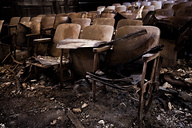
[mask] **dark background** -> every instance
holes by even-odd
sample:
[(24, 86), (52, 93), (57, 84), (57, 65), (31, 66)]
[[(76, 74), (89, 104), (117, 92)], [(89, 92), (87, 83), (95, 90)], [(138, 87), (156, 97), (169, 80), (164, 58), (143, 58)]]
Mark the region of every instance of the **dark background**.
[(32, 16), (30, 17), (36, 16), (39, 14), (64, 13), (72, 12), (85, 11), (95, 11), (97, 8), (97, 6), (106, 6), (111, 5), (114, 3), (121, 3), (121, 4), (125, 1), (123, 0), (1, 0), (0, 3), (0, 19), (2, 19), (6, 21), (4, 22), (9, 22), (10, 18), (14, 16), (21, 16), (19, 17), (27, 16)]

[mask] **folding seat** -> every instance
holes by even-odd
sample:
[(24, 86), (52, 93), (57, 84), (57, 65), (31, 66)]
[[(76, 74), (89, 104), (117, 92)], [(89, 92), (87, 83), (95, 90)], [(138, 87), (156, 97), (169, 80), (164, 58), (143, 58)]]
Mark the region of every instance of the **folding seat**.
[[(115, 40), (111, 41), (114, 29), (112, 26), (106, 25), (92, 25), (85, 28), (84, 29), (79, 39), (75, 40), (66, 39), (59, 42), (58, 46), (56, 47), (63, 50), (69, 47), (69, 58), (71, 70), (73, 72), (78, 76), (92, 80), (92, 97), (95, 102), (96, 90), (101, 89), (103, 84), (114, 88), (126, 91), (126, 87), (118, 85), (123, 81), (131, 82), (130, 78), (114, 79), (111, 77), (102, 77), (105, 75), (110, 75), (114, 74), (113, 71), (116, 71), (121, 77), (126, 75), (125, 73), (129, 74), (128, 70), (130, 66), (126, 65), (134, 60), (138, 60), (141, 56), (143, 60), (143, 70), (141, 69), (141, 81), (140, 85), (141, 89), (139, 111), (138, 117), (140, 122), (140, 127), (142, 127), (143, 113), (143, 107), (149, 107), (152, 101), (152, 92), (158, 88), (159, 62), (159, 58), (161, 47), (157, 47), (159, 42), (160, 31), (157, 27), (149, 26), (125, 26), (118, 29), (115, 36)], [(145, 81), (145, 76), (147, 69), (148, 62), (153, 60), (154, 63), (152, 67), (151, 77)], [(149, 96), (145, 101), (144, 96), (145, 91)], [(100, 74), (97, 73), (98, 70), (103, 72)], [(98, 89), (96, 83), (98, 82), (102, 84), (98, 84)], [(147, 92), (147, 87), (150, 89)], [(137, 66), (135, 62), (133, 65)], [(123, 73), (123, 71), (127, 71), (128, 72)], [(109, 83), (111, 82), (117, 82), (115, 83)], [(62, 63), (62, 60), (59, 62)]]
[[(72, 42), (69, 41), (67, 44), (67, 47), (65, 44), (63, 47), (63, 41), (65, 42), (65, 40), (61, 41), (59, 43), (57, 46), (58, 50), (59, 49), (61, 48), (62, 50), (69, 49), (69, 63), (71, 72), (75, 75), (74, 78), (78, 77), (82, 77), (85, 78), (86, 72), (87, 71), (92, 71), (93, 57), (92, 48), (88, 47), (87, 49), (86, 44), (87, 42), (87, 45), (92, 44), (91, 42), (94, 41), (98, 42), (97, 41), (101, 42), (106, 41), (111, 41), (114, 29), (113, 26), (105, 25), (92, 25), (84, 28), (80, 36), (80, 39), (74, 40), (72, 39)], [(85, 47), (83, 47), (82, 43), (85, 43)], [(61, 81), (64, 81), (62, 80), (63, 78), (61, 74), (61, 76)], [(74, 48), (70, 48), (71, 45)], [(61, 66), (62, 67), (64, 67), (62, 63)], [(87, 41), (90, 41), (88, 44)], [(63, 56), (63, 51), (62, 54), (61, 56)], [(65, 45), (66, 47), (65, 49), (64, 47)], [(75, 42), (74, 44), (73, 41)], [(60, 61), (62, 62), (62, 60)], [(79, 44), (81, 45), (78, 45)], [(61, 72), (62, 74), (62, 71)]]
[[(79, 34), (80, 34), (81, 27), (79, 24), (71, 23), (64, 23), (66, 24), (61, 24), (57, 26), (53, 39), (49, 38), (34, 39), (33, 43), (34, 47), (34, 56), (38, 62), (37, 63), (32, 60), (29, 60), (29, 62), (30, 64), (35, 66), (35, 73), (37, 73), (37, 67), (42, 68), (47, 68), (55, 65), (59, 65), (60, 61), (61, 51), (60, 49), (56, 49), (56, 45), (57, 45), (59, 41), (66, 39), (66, 38), (75, 39), (79, 38)], [(66, 59), (67, 59), (69, 50), (64, 50), (63, 53), (65, 55), (61, 57), (63, 57)], [(43, 46), (47, 49), (42, 51), (42, 49), (37, 46), (41, 45), (39, 44), (45, 45)]]
[[(21, 48), (22, 47), (26, 44), (25, 42), (26, 40), (25, 35), (28, 31), (29, 30), (25, 28), (22, 24), (28, 22), (30, 19), (30, 17), (21, 17), (23, 18), (17, 17), (12, 17), (8, 26), (8, 30), (9, 34), (1, 39), (3, 43), (4, 42), (6, 42), (5, 43), (10, 45), (11, 49), (12, 52), (13, 50), (14, 56), (15, 58), (16, 56), (16, 49), (17, 47)], [(8, 39), (8, 43), (7, 40), (7, 38)], [(5, 39), (6, 41), (4, 41)]]
[(8, 26), (10, 28), (8, 30), (10, 35), (14, 35), (12, 34), (16, 31), (16, 27), (20, 20), (20, 17), (12, 17)]
[[(94, 61), (93, 66), (91, 72), (87, 72), (87, 78), (92, 80), (92, 96), (94, 101), (97, 95), (96, 90), (102, 89), (106, 89), (105, 85), (106, 86), (116, 89), (125, 91), (130, 88), (133, 83), (133, 85), (137, 84), (141, 87), (139, 102), (138, 116), (139, 122), (139, 127), (143, 127), (142, 121), (143, 121), (145, 114), (148, 110), (152, 101), (153, 90), (158, 89), (158, 78), (160, 70), (159, 65), (159, 60), (160, 54), (159, 50), (163, 50), (158, 46), (160, 34), (160, 30), (156, 27), (150, 26), (125, 26), (118, 29), (115, 36), (116, 41), (112, 42), (112, 44), (109, 42), (102, 46), (97, 48), (93, 48), (94, 57)], [(142, 31), (144, 28), (148, 33), (140, 35), (135, 35), (138, 31)], [(134, 80), (136, 76), (140, 74), (141, 75), (139, 82)], [(153, 66), (148, 66), (149, 62), (153, 62)], [(155, 49), (157, 49), (156, 53), (150, 52)], [(147, 67), (151, 67), (151, 71), (147, 70)], [(143, 97), (145, 92), (148, 97)], [(104, 51), (106, 56), (102, 57)], [(102, 59), (103, 57), (105, 61), (103, 63)], [(142, 61), (139, 60), (140, 56), (142, 59)], [(127, 38), (123, 38), (128, 34)], [(148, 78), (146, 74), (150, 75)], [(129, 70), (133, 68), (135, 70)], [(131, 37), (130, 40), (128, 37)], [(149, 90), (146, 89), (149, 88)]]

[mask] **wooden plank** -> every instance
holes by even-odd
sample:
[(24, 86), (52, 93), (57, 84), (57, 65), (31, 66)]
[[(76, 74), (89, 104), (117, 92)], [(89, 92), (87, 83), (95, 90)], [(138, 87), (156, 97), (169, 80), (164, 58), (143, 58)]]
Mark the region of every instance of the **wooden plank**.
[(73, 112), (68, 108), (67, 115), (75, 126), (77, 128), (85, 128), (77, 118)]

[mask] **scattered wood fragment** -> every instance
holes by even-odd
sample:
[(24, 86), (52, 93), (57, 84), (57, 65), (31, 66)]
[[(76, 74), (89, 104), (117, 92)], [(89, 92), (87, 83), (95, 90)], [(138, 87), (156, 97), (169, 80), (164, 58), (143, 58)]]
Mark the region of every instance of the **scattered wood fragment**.
[(159, 89), (166, 92), (167, 93), (174, 94), (178, 97), (185, 101), (192, 102), (192, 97), (189, 95), (181, 91), (177, 91), (173, 89), (168, 89), (160, 87)]
[(85, 128), (77, 118), (73, 112), (68, 108), (67, 115), (75, 126), (77, 128)]
[(169, 82), (172, 86), (173, 85), (184, 87), (191, 87), (191, 84), (190, 84), (186, 82), (184, 82), (180, 80), (172, 79), (170, 75), (171, 74), (164, 74), (164, 77), (165, 81)]

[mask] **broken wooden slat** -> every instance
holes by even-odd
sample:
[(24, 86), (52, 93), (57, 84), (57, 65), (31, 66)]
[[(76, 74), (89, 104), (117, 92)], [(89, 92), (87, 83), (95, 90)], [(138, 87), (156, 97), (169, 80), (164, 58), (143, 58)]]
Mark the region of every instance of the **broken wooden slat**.
[(77, 118), (73, 112), (68, 108), (67, 115), (75, 126), (77, 128), (85, 128)]

